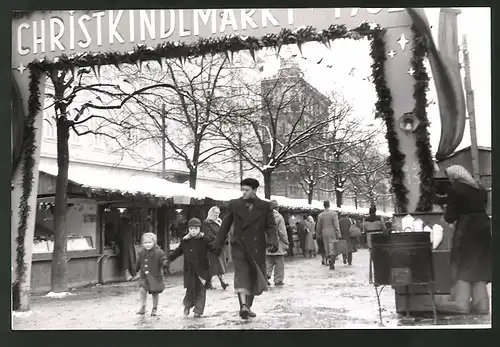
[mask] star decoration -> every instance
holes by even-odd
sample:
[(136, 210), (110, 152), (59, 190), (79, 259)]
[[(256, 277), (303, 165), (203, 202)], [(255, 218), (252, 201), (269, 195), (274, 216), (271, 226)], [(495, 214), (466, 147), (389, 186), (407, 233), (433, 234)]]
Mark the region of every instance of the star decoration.
[(404, 34), (404, 32), (401, 36), (401, 37), (397, 42), (400, 46), (403, 51), (405, 50), (406, 44), (410, 43), (409, 42), (409, 40), (407, 40)]
[(415, 72), (416, 71), (412, 68), (411, 68), (406, 72), (409, 74), (413, 76), (413, 75)]
[(395, 54), (396, 56), (396, 52), (393, 50), (392, 50), (387, 53), (388, 55), (391, 59), (394, 58)]
[(411, 183), (418, 182), (420, 181), (420, 175), (419, 177), (420, 169), (419, 167), (414, 161), (411, 166), (411, 168), (409, 168), (408, 164), (405, 164), (403, 168), (403, 170), (408, 179)]
[(27, 69), (22, 62), (20, 62), (18, 67), (16, 68), (15, 69), (19, 71), (21, 75), (22, 75), (25, 70)]

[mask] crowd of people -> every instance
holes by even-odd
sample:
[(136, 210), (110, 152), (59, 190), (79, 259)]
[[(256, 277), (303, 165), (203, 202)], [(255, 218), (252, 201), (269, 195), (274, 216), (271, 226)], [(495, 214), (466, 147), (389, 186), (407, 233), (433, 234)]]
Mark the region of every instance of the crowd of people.
[[(255, 298), (269, 288), (273, 277), (275, 286), (284, 286), (285, 272), (285, 256), (294, 256), (294, 234), (298, 235), (298, 241), (303, 257), (313, 258), (319, 253), (322, 259), (320, 263), (335, 271), (335, 265), (340, 256), (347, 267), (353, 264), (353, 255), (360, 244), (371, 248), (371, 236), (375, 233), (391, 233), (391, 220), (385, 222), (377, 214), (376, 206), (372, 206), (367, 217), (362, 221), (343, 212), (339, 213), (331, 209), (329, 200), (324, 202), (324, 211), (319, 214), (316, 219), (310, 216), (291, 225), (279, 212), (279, 205), (275, 200), (268, 202), (260, 199), (255, 195), (260, 183), (254, 179), (246, 179), (241, 182), (242, 197), (229, 202), (224, 218), (219, 219), (220, 209), (212, 206), (204, 223), (195, 217), (189, 220), (186, 232), (178, 247), (168, 256), (156, 245), (156, 236), (150, 232), (142, 236), (143, 249), (139, 252), (135, 271), (140, 272), (140, 309), (137, 314), (145, 315), (147, 294), (152, 294), (153, 303), (152, 316), (157, 314), (159, 295), (164, 289), (162, 267), (168, 267), (177, 257), (184, 256), (184, 285), (186, 292), (183, 302), (186, 317), (194, 307), (194, 317), (202, 317), (205, 308), (206, 290), (213, 288), (212, 277), (217, 276), (223, 290), (229, 286), (222, 278), (227, 269), (226, 263), (227, 257), (226, 250), (230, 245), (234, 274), (234, 288), (239, 304), (239, 315), (243, 320), (257, 315), (252, 309)], [(492, 247), (491, 242), (491, 222), (485, 211), (486, 195), (484, 188), (461, 166), (453, 166), (445, 170), (452, 184), (445, 207), (444, 220), (455, 225), (451, 255), (451, 267), (454, 283), (450, 297), (438, 305), (441, 310), (465, 313), (474, 312), (489, 313), (489, 299), (486, 286), (491, 280)]]
[(353, 255), (359, 247), (365, 248), (369, 248), (369, 235), (373, 232), (385, 232), (391, 230), (392, 226), (392, 221), (389, 217), (385, 222), (382, 217), (376, 215), (377, 210), (375, 206), (370, 207), (369, 216), (350, 215), (346, 212), (337, 212), (331, 209), (330, 202), (325, 200), (324, 205), (325, 210), (315, 218), (311, 214), (304, 219), (297, 217), (293, 219), (300, 219), (294, 223), (286, 222), (286, 227), (288, 238), (288, 243), (292, 245), (298, 244), (297, 247), (289, 247), (287, 255), (294, 257), (294, 248), (299, 249), (303, 256), (309, 258), (314, 258), (319, 254), (321, 257), (321, 264), (330, 267), (331, 271), (335, 269), (335, 262), (341, 255), (343, 264), (352, 265), (353, 259)]
[[(362, 235), (359, 220), (355, 220), (345, 213), (340, 214), (330, 209), (330, 202), (324, 201), (325, 210), (317, 216), (317, 222), (312, 215), (291, 225), (280, 213), (278, 203), (274, 200), (267, 202), (258, 198), (255, 193), (260, 183), (252, 178), (241, 181), (242, 198), (233, 200), (229, 204), (223, 220), (220, 216), (220, 210), (216, 205), (209, 209), (207, 217), (203, 222), (196, 218), (189, 219), (187, 229), (178, 247), (167, 256), (156, 244), (156, 235), (149, 233), (144, 234), (142, 238), (143, 249), (138, 254), (135, 271), (140, 274), (140, 307), (138, 314), (142, 315), (146, 313), (147, 292), (152, 294), (153, 302), (152, 317), (157, 314), (159, 295), (164, 289), (162, 268), (168, 268), (171, 262), (182, 255), (184, 259), (184, 285), (186, 292), (183, 302), (185, 316), (189, 315), (192, 308), (195, 317), (201, 317), (204, 312), (207, 290), (215, 289), (212, 279), (217, 277), (223, 290), (229, 286), (224, 280), (223, 276), (227, 271), (229, 247), (234, 268), (234, 287), (239, 302), (241, 318), (246, 319), (257, 316), (252, 310), (253, 300), (270, 286), (273, 278), (275, 286), (283, 286), (285, 277), (285, 256), (293, 257), (296, 237), (303, 257), (313, 258), (320, 254), (322, 258), (321, 263), (335, 270), (335, 261), (341, 255), (345, 265), (352, 266), (353, 256)], [(375, 215), (376, 211), (373, 207), (370, 211)]]

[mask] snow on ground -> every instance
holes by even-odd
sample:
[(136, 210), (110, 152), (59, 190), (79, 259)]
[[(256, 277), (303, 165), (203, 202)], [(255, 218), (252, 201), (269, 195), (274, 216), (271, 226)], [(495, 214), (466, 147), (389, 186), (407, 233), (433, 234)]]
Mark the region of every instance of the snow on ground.
[(63, 298), (72, 295), (71, 293), (67, 292), (60, 292), (56, 293), (54, 292), (50, 292), (46, 294), (45, 297), (50, 298)]
[[(57, 330), (74, 329), (254, 329), (350, 329), (358, 328), (379, 329), (378, 307), (374, 287), (368, 283), (368, 252), (363, 249), (354, 254), (353, 266), (338, 264), (336, 271), (331, 271), (326, 267), (321, 265), (319, 257), (306, 260), (299, 255), (285, 263), (285, 287), (273, 287), (255, 299), (254, 310), (258, 316), (248, 321), (242, 321), (238, 315), (238, 301), (232, 289), (233, 275), (229, 273), (223, 276), (231, 286), (224, 292), (215, 278), (214, 283), (217, 289), (208, 291), (204, 318), (183, 317), (182, 299), (184, 295), (181, 276), (167, 277), (165, 291), (160, 295), (159, 317), (141, 316), (134, 314), (138, 309), (139, 299), (137, 283), (122, 283), (78, 290), (71, 296), (60, 300), (43, 297), (34, 297), (32, 301), (32, 310), (30, 315), (13, 315), (13, 329), (53, 329)], [(381, 299), (384, 327), (393, 328), (402, 324), (395, 313), (394, 294), (391, 288), (387, 288), (382, 292)], [(439, 324), (490, 324), (489, 318), (474, 317), (467, 320), (442, 320)], [(432, 319), (425, 319), (412, 325), (432, 326)], [(148, 309), (151, 309), (151, 300), (149, 296)]]

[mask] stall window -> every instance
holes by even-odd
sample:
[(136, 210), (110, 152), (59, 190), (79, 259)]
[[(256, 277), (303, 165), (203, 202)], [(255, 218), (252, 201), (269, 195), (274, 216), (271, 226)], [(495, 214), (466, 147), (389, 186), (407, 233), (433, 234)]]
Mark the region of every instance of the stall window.
[[(97, 204), (93, 202), (80, 202), (74, 203), (68, 202), (66, 212), (66, 218), (68, 235), (67, 242), (67, 251), (80, 251), (96, 249)], [(53, 214), (54, 208), (54, 204), (50, 203), (40, 203), (37, 208), (34, 241), (33, 253), (51, 253), (54, 247)]]

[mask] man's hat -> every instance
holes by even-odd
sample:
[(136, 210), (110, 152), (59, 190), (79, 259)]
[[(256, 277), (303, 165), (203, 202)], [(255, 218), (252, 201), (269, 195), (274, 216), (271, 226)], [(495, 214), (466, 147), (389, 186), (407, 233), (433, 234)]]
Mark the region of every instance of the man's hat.
[(259, 183), (256, 179), (250, 178), (246, 178), (241, 181), (240, 186), (248, 186), (255, 190), (256, 189), (258, 188), (260, 184)]
[(190, 219), (188, 223), (188, 227), (201, 227), (202, 224), (201, 223), (200, 219), (196, 218), (191, 218), (193, 219)]

